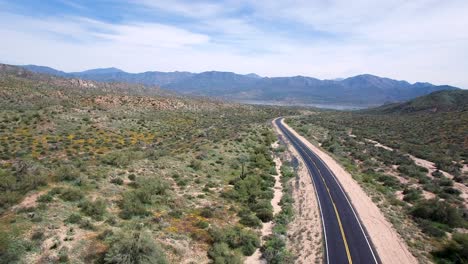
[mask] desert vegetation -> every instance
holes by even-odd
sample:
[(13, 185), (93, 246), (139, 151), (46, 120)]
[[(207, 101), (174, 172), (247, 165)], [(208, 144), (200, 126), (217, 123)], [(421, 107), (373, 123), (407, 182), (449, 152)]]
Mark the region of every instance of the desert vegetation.
[(270, 174), (273, 168), (271, 144), (276, 139), (268, 121), (275, 116), (294, 113), (283, 108), (245, 106), (201, 99), (179, 97), (154, 90), (131, 89), (121, 84), (112, 85), (48, 77), (10, 69), (3, 69), (0, 78), (0, 263), (29, 262), (98, 263), (168, 263), (185, 261), (223, 263), (240, 263), (260, 246), (259, 231), (262, 223), (273, 219), (271, 204), (273, 179)]

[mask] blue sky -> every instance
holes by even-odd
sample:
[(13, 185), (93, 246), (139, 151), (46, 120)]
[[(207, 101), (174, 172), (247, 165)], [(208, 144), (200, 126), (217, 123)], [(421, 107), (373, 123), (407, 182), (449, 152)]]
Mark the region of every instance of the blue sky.
[(165, 71), (181, 70), (199, 72), (210, 70), (231, 71), (242, 73), (254, 72), (264, 76), (280, 76), (303, 75), (326, 79), (369, 73), (409, 81), (427, 81), (439, 84), (450, 84), (468, 89), (468, 0), (352, 0), (265, 1), (243, 0), (197, 1), (108, 0), (102, 1), (55, 0), (41, 1), (0, 1), (0, 61), (12, 64), (33, 64), (44, 65), (67, 71), (78, 71), (91, 68), (106, 67), (117, 67), (130, 72), (139, 72), (152, 70)]

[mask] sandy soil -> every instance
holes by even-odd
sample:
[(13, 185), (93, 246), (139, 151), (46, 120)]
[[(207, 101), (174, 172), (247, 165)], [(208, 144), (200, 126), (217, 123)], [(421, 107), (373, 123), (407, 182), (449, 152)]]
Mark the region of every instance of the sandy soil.
[(42, 190), (44, 191), (34, 192), (28, 195), (18, 204), (12, 207), (11, 210), (15, 211), (20, 209), (27, 208), (35, 207), (37, 204), (37, 198), (47, 192), (47, 190)]
[[(314, 188), (310, 177), (302, 159), (292, 146), (288, 144), (289, 153), (296, 157), (299, 162), (298, 177), (292, 183), (292, 194), (294, 201), (294, 220), (288, 226), (288, 249), (297, 257), (295, 263), (321, 263), (323, 256), (322, 233), (322, 227), (319, 209)], [(275, 130), (282, 136), (283, 140), (287, 140), (286, 139), (274, 123)]]
[[(421, 167), (427, 168), (428, 170), (427, 176), (433, 180), (432, 172), (436, 171), (436, 167), (434, 163), (430, 161), (419, 158), (409, 154), (406, 155), (413, 160), (415, 164)], [(460, 197), (464, 199), (463, 206), (468, 209), (468, 186), (458, 182), (454, 182), (453, 188), (458, 190), (461, 192)], [(389, 150), (393, 150), (393, 149), (378, 142), (374, 140), (366, 139), (367, 142), (373, 143), (376, 147), (380, 147)], [(435, 198), (435, 194), (425, 191), (424, 190), (423, 195), (426, 199), (430, 199)], [(450, 179), (454, 179), (454, 176), (447, 172), (440, 170), (444, 176)], [(462, 169), (462, 174), (466, 168), (467, 166), (466, 164)], [(417, 185), (417, 187), (421, 187), (421, 185)]]
[(347, 172), (330, 156), (322, 150), (308, 142), (306, 139), (298, 134), (283, 122), (283, 124), (321, 158), (335, 175), (350, 199), (363, 224), (366, 228), (379, 256), (383, 263), (418, 263), (415, 257), (409, 251), (406, 244), (397, 232), (387, 220), (379, 209), (366, 194), (348, 172)]
[[(429, 172), (427, 173), (428, 177), (433, 178), (432, 173), (432, 172), (436, 171), (436, 167), (434, 163), (430, 161), (415, 157), (416, 156), (408, 155), (416, 164), (416, 165), (427, 168)], [(463, 204), (465, 208), (468, 208), (468, 187), (465, 185), (461, 183), (457, 182), (454, 181), (454, 183), (453, 188), (458, 190), (461, 192), (460, 197), (464, 199), (464, 200)], [(454, 176), (444, 171), (440, 170), (441, 173), (446, 177), (450, 179), (454, 179)]]
[(373, 143), (375, 147), (378, 147), (383, 148), (390, 151), (393, 151), (393, 148), (383, 145), (380, 143), (376, 141), (369, 139), (364, 139), (368, 142)]
[[(275, 157), (274, 159), (277, 175), (274, 175), (275, 180), (274, 191), (274, 196), (271, 202), (273, 209), (273, 214), (275, 215), (281, 211), (281, 207), (279, 203), (283, 195), (283, 189), (282, 184), (280, 180), (281, 175), (281, 171), (280, 169), (282, 165), (282, 161), (279, 157)], [(266, 264), (266, 261), (262, 258), (262, 254), (258, 248), (254, 253), (254, 254), (246, 258), (244, 262), (246, 264)], [(273, 223), (271, 222), (263, 223), (261, 231), (261, 235), (262, 239), (268, 235), (272, 234)], [(273, 148), (277, 148), (279, 146), (278, 141), (271, 145)]]
[(282, 165), (282, 161), (279, 157), (275, 157), (274, 161), (276, 165), (275, 166), (278, 173), (278, 174), (274, 176), (275, 178), (274, 192), (274, 196), (271, 202), (271, 203), (273, 207), (273, 214), (275, 215), (281, 211), (280, 201), (281, 201), (283, 194), (282, 189), (283, 191), (283, 187), (280, 179), (281, 175), (281, 171), (280, 169)]

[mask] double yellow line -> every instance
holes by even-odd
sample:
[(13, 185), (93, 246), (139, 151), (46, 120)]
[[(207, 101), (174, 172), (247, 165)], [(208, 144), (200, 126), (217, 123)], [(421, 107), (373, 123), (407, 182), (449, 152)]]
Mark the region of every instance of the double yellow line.
[[(343, 240), (348, 260), (349, 264), (353, 264), (347, 241), (342, 224), (340, 216), (334, 201), (331, 195), (328, 185), (327, 185), (323, 176), (320, 169), (315, 162), (305, 150), (298, 141), (294, 139), (295, 140), (298, 147), (301, 148), (305, 155), (314, 165), (317, 169), (322, 180), (322, 181), (326, 188), (329, 196), (334, 208), (335, 213), (338, 223)], [(293, 139), (294, 137), (288, 130), (288, 132), (292, 141)], [(288, 129), (283, 126), (283, 127), (286, 131)]]

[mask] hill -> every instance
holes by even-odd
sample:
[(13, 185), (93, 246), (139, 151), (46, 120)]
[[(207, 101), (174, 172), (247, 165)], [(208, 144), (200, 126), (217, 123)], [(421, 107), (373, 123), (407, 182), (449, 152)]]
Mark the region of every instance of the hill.
[(454, 90), (459, 88), (446, 85), (439, 86), (420, 82), (412, 84), (405, 81), (400, 81), (367, 74), (342, 79), (330, 80), (323, 80), (304, 76), (282, 77), (261, 77), (253, 73), (245, 75), (228, 72), (211, 71), (199, 73), (181, 72), (162, 72), (152, 71), (141, 73), (128, 73), (115, 68), (90, 70), (82, 72), (66, 73), (46, 67), (29, 65), (24, 67), (32, 71), (56, 75), (97, 81), (138, 83), (150, 86), (160, 86), (164, 88), (186, 94), (206, 96), (213, 96), (238, 101), (250, 101), (254, 100), (269, 103), (314, 104), (338, 104), (350, 106), (359, 106), (363, 107), (380, 105), (389, 102), (400, 102), (441, 90)]
[(405, 113), (432, 112), (440, 112), (463, 111), (468, 110), (468, 90), (447, 90), (441, 91), (434, 92), (428, 95), (418, 97), (412, 100), (406, 102), (383, 105), (383, 106), (367, 110), (364, 112), (387, 114), (398, 113), (396, 114)]

